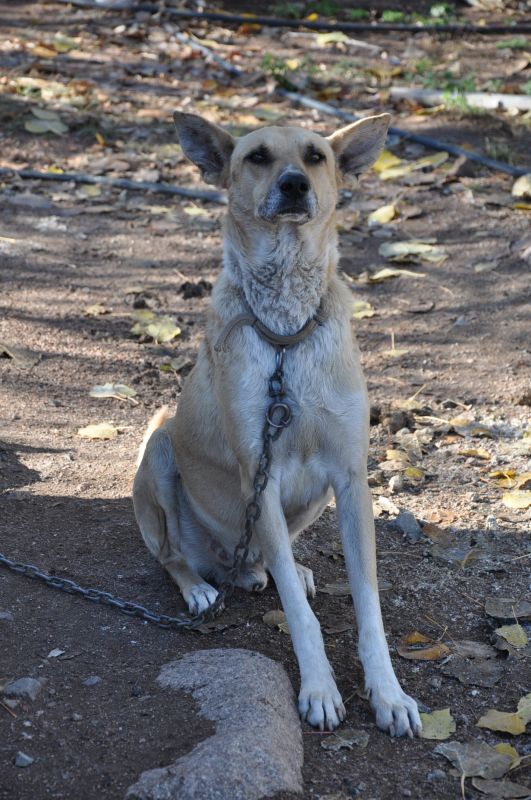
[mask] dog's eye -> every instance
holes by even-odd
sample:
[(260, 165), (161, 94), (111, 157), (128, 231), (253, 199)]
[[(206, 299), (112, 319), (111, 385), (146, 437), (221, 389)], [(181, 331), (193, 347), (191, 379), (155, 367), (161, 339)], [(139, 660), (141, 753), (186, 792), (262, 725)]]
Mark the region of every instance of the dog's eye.
[(264, 149), (257, 149), (259, 150), (253, 151), (246, 156), (246, 159), (252, 163), (258, 165), (264, 165), (270, 163), (271, 158), (268, 152)]
[(325, 155), (319, 151), (315, 150), (310, 150), (306, 156), (305, 161), (310, 164), (319, 164), (325, 160)]

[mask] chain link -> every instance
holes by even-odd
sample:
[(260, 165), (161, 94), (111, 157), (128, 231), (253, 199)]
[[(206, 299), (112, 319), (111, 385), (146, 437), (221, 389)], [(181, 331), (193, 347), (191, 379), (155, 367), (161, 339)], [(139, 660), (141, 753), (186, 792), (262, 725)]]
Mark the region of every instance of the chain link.
[(36, 566), (15, 561), (0, 553), (0, 564), (17, 574), (39, 580), (51, 587), (72, 594), (76, 594), (92, 602), (110, 606), (129, 616), (134, 616), (164, 629), (175, 628), (182, 630), (196, 630), (217, 617), (225, 606), (225, 601), (232, 595), (236, 581), (247, 558), (256, 523), (261, 513), (261, 498), (269, 480), (272, 455), (272, 442), (276, 440), (292, 420), (291, 410), (285, 399), (283, 364), (285, 351), (284, 347), (277, 348), (275, 370), (269, 379), (269, 395), (272, 400), (267, 409), (263, 432), (263, 447), (253, 482), (253, 494), (245, 509), (244, 531), (234, 551), (233, 562), (225, 580), (220, 585), (216, 599), (205, 611), (193, 617), (181, 614), (174, 617), (156, 614), (141, 605), (115, 596), (108, 592), (92, 588), (84, 588), (70, 579), (44, 573)]

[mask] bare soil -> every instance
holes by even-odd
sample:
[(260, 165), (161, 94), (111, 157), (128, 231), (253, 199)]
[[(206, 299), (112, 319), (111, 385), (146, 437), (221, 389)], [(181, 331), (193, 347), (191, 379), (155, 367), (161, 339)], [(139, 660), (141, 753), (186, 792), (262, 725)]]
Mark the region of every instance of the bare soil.
[[(404, 688), (428, 709), (451, 708), (459, 741), (512, 742), (523, 756), (530, 751), (529, 740), (477, 728), (474, 724), (489, 707), (510, 711), (529, 687), (529, 662), (524, 653), (499, 653), (504, 675), (494, 688), (465, 685), (443, 674), (441, 661), (404, 660), (395, 651), (401, 637), (415, 630), (447, 643), (464, 639), (488, 644), (497, 623), (483, 609), (487, 596), (522, 598), (529, 590), (529, 511), (505, 507), (493, 470), (529, 471), (529, 210), (514, 208), (509, 176), (465, 165), (452, 176), (449, 163), (385, 183), (372, 171), (341, 201), (341, 266), (357, 300), (368, 301), (375, 309), (374, 317), (353, 320), (374, 408), (369, 476), (375, 499), (382, 495), (438, 529), (416, 543), (408, 543), (387, 513), (377, 511), (378, 557), (384, 619), (395, 668)], [(8, 357), (0, 358), (0, 551), (12, 559), (36, 564), (46, 572), (105, 590), (170, 616), (184, 605), (161, 566), (150, 558), (136, 527), (130, 496), (137, 448), (150, 415), (163, 404), (175, 405), (202, 335), (209, 294), (184, 299), (182, 284), (214, 281), (220, 269), (222, 207), (161, 195), (106, 189), (90, 194), (80, 184), (25, 180), (0, 175), (0, 350), (17, 345), (34, 353), (33, 365)], [(120, 798), (143, 770), (169, 764), (211, 733), (213, 727), (195, 713), (192, 700), (162, 691), (155, 682), (161, 665), (197, 648), (247, 647), (281, 661), (297, 688), (298, 674), (289, 637), (262, 622), (264, 613), (280, 605), (273, 585), (259, 597), (237, 592), (219, 625), (200, 635), (166, 631), (1, 570), (0, 611), (12, 612), (13, 621), (0, 619), (3, 640), (0, 685), (27, 675), (47, 681), (36, 701), (0, 708), (0, 799)], [(218, 41), (219, 54), (253, 75), (239, 80), (172, 40), (168, 20), (30, 2), (5, 5), (2, 10), (0, 105), (4, 121), (0, 135), (1, 166), (56, 169), (201, 186), (174, 144), (170, 114), (174, 107), (194, 109), (242, 131), (261, 123), (252, 114), (263, 107), (287, 120), (331, 133), (337, 121), (294, 108), (271, 93), (272, 84), (256, 77), (264, 53), (301, 60), (305, 53), (268, 30), (246, 34), (218, 28), (192, 28), (200, 36)], [(305, 798), (458, 798), (462, 790), (448, 763), (433, 754), (433, 740), (395, 741), (378, 731), (363, 697), (350, 599), (319, 592), (312, 605), (324, 628), (327, 649), (348, 709), (348, 725), (370, 733), (368, 748), (327, 752), (321, 746), (324, 735), (305, 727)], [(523, 117), (500, 113), (472, 117), (455, 110), (426, 115), (410, 106), (391, 107), (385, 93), (392, 78), (368, 70), (389, 68), (389, 59), (357, 52), (353, 64), (336, 67), (351, 55), (332, 48), (312, 55), (320, 72), (309, 79), (307, 92), (338, 89), (330, 101), (358, 111), (391, 110), (397, 124), (529, 165), (529, 129)], [(381, 47), (408, 72), (424, 57), (433, 66), (458, 63), (457, 73), (510, 84), (506, 91), (520, 91), (530, 77), (525, 52), (496, 48), (497, 40), (371, 34), (367, 41)], [(314, 570), (317, 588), (346, 580), (333, 507), (296, 544), (298, 558)], [(420, 480), (406, 479), (400, 492), (391, 493), (388, 450), (401, 447), (403, 427), (423, 436)], [(390, 264), (378, 253), (381, 242), (430, 238), (449, 254), (442, 263)], [(183, 333), (163, 346), (130, 333), (133, 312), (143, 306), (175, 317)], [(70, 129), (64, 136), (32, 133), (24, 128), (33, 108), (53, 109)], [(137, 391), (136, 403), (89, 397), (92, 385), (125, 382)], [(82, 439), (79, 427), (111, 420), (121, 433), (109, 442)], [(382, 229), (367, 227), (367, 212), (395, 201), (403, 213)], [(45, 53), (57, 31), (79, 40), (67, 54)], [(374, 284), (368, 277), (387, 265), (414, 273)], [(429, 153), (417, 146), (395, 141), (392, 152), (408, 161)], [(180, 355), (190, 362), (179, 372), (160, 368)], [(35, 760), (24, 770), (13, 765), (18, 750)], [(86, 317), (85, 308), (101, 303), (109, 313)], [(467, 780), (466, 798), (480, 797)], [(102, 678), (95, 686), (83, 685), (90, 675)], [(525, 784), (523, 768), (509, 776)]]

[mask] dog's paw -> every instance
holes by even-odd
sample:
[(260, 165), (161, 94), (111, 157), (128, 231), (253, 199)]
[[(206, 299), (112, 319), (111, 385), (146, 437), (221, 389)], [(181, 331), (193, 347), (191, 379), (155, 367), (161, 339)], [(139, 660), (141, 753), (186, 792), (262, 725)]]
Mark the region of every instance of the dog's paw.
[(268, 581), (268, 575), (261, 563), (255, 563), (252, 567), (244, 568), (236, 580), (236, 586), (250, 592), (261, 592), (266, 588)]
[(405, 693), (396, 681), (396, 685), (390, 689), (373, 688), (368, 691), (371, 706), (375, 714), (377, 727), (393, 736), (398, 737), (406, 735), (411, 738), (419, 734), (422, 729), (422, 725), (419, 714), (416, 701)]
[(185, 592), (183, 592), (183, 596), (188, 606), (189, 611), (192, 616), (199, 614), (206, 610), (216, 600), (218, 593), (216, 589), (206, 582), (202, 582), (192, 586)]
[(322, 731), (326, 729), (332, 732), (345, 719), (346, 713), (341, 697), (332, 676), (319, 683), (314, 681), (302, 685), (299, 695), (298, 706), (301, 719)]
[(306, 594), (306, 596), (311, 598), (315, 597), (316, 591), (312, 570), (302, 565), (303, 564), (296, 563), (297, 572), (303, 588)]

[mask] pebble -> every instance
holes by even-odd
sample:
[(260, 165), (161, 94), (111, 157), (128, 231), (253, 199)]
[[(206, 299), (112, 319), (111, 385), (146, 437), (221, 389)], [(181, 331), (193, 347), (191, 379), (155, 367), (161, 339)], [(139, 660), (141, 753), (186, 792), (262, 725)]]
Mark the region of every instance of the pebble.
[(35, 701), (43, 686), (43, 683), (39, 680), (28, 677), (21, 678), (7, 685), (3, 690), (3, 694), (8, 697), (12, 697), (28, 699), (32, 701)]
[(82, 720), (83, 718), (84, 717), (80, 714), (76, 712), (73, 712), (72, 715), (72, 720), (76, 722), (78, 722)]
[(34, 759), (21, 751), (18, 751), (15, 757), (14, 761), (14, 765), (18, 767), (23, 768), (30, 766), (34, 761)]
[(493, 531), (498, 529), (498, 523), (496, 517), (493, 515), (488, 515), (486, 519), (485, 526), (487, 530)]
[(399, 492), (403, 490), (404, 486), (404, 476), (400, 475), (395, 475), (390, 478), (389, 483), (389, 487), (390, 491), (394, 494)]
[(14, 618), (12, 613), (8, 611), (2, 610), (0, 610), (0, 622), (14, 622)]
[(98, 676), (89, 676), (83, 683), (84, 686), (91, 687), (98, 684), (102, 682), (102, 678)]
[(430, 782), (432, 782), (446, 779), (447, 775), (443, 770), (439, 769), (435, 769), (426, 774), (426, 779)]

